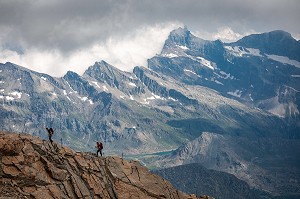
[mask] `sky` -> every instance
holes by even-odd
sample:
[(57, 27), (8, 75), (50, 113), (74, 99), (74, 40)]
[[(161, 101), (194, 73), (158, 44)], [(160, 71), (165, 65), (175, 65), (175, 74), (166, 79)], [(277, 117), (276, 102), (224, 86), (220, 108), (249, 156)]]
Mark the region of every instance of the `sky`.
[(39, 72), (45, 73), (58, 77), (62, 76), (69, 70), (82, 74), (86, 69), (97, 61), (104, 60), (122, 70), (130, 71), (136, 66), (147, 66), (147, 59), (159, 54), (168, 35), (174, 29), (186, 25), (193, 34), (203, 39), (212, 40), (220, 39), (225, 42), (235, 41), (248, 34), (267, 32), (274, 30), (284, 30), (292, 34), (295, 39), (300, 40), (300, 28), (299, 24), (300, 16), (300, 0), (294, 0), (156, 0), (46, 0), (0, 0), (0, 63), (11, 62)]

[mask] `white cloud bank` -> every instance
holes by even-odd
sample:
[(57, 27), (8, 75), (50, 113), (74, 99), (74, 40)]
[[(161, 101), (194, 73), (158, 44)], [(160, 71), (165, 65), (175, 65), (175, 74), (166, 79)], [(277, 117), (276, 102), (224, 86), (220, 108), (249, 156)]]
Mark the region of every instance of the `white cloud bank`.
[(224, 42), (234, 42), (242, 38), (243, 37), (248, 35), (257, 33), (256, 31), (252, 30), (249, 31), (244, 33), (240, 33), (236, 32), (230, 27), (225, 26), (218, 29), (217, 32), (196, 31), (193, 33), (198, 37), (208, 40), (215, 40), (219, 39)]
[(87, 48), (76, 50), (66, 55), (59, 52), (59, 50), (41, 50), (33, 48), (31, 49), (25, 49), (23, 54), (19, 54), (15, 51), (4, 49), (0, 49), (0, 63), (11, 62), (39, 72), (46, 73), (57, 77), (62, 76), (69, 70), (82, 74), (88, 67), (97, 61), (104, 60), (122, 70), (129, 71), (138, 65), (146, 65), (148, 59), (161, 52), (164, 42), (171, 30), (183, 25), (181, 23), (175, 22), (174, 23), (160, 24), (153, 26), (145, 26), (129, 33), (121, 37), (114, 36), (109, 38), (103, 42), (94, 44)]

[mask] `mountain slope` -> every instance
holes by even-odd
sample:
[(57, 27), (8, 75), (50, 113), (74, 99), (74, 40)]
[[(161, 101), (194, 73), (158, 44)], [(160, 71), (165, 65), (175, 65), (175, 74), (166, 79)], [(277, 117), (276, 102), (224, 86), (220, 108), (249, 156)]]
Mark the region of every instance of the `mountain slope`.
[(207, 169), (200, 164), (193, 163), (159, 170), (152, 171), (155, 173), (163, 177), (168, 180), (178, 189), (183, 191), (187, 193), (195, 193), (200, 195), (204, 195), (201, 193), (206, 193), (211, 196), (221, 199), (245, 199), (262, 198), (255, 191), (250, 188), (248, 184), (243, 181), (238, 179), (234, 176), (226, 173), (213, 170)]
[(132, 161), (129, 162), (120, 158), (114, 157), (97, 157), (93, 154), (76, 152), (66, 147), (59, 146), (55, 142), (52, 146), (48, 141), (43, 140), (24, 134), (14, 134), (6, 132), (0, 132), (0, 156), (1, 160), (0, 167), (0, 173), (1, 177), (0, 184), (0, 193), (1, 197), (29, 198), (93, 198), (157, 198), (196, 199), (195, 195), (187, 195), (180, 192), (173, 188), (169, 182), (151, 173), (144, 167), (140, 166), (138, 162)]
[(252, 187), (267, 191), (275, 195), (300, 195), (299, 172), (300, 152), (300, 141), (298, 140), (271, 138), (248, 138), (237, 136), (220, 135), (212, 133), (205, 132), (198, 138), (181, 146), (170, 154), (164, 156), (155, 161), (152, 166), (161, 167), (170, 167), (193, 163), (199, 163), (207, 168), (233, 174), (240, 179), (247, 182)]

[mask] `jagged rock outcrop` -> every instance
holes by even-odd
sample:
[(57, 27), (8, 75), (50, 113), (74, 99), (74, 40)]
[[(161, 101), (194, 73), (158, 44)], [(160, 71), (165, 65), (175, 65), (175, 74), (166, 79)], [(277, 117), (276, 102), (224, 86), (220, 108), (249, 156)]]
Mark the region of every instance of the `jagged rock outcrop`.
[(39, 198), (43, 199), (54, 198), (151, 198), (197, 199), (195, 195), (187, 195), (178, 191), (166, 180), (156, 175), (149, 172), (148, 169), (142, 166), (137, 161), (127, 161), (117, 157), (97, 157), (91, 153), (84, 153), (76, 152), (68, 148), (55, 143), (51, 144), (49, 142), (27, 134), (17, 134), (4, 132), (0, 132), (0, 193), (1, 197), (10, 198)]

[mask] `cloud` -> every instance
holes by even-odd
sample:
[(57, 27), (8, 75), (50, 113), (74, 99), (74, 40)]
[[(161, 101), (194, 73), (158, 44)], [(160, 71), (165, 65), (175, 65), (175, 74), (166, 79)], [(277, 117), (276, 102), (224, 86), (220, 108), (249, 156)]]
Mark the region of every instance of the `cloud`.
[(0, 62), (5, 62), (9, 61), (23, 66), (39, 72), (47, 73), (54, 76), (62, 76), (69, 70), (82, 74), (90, 65), (97, 61), (104, 60), (117, 67), (122, 70), (129, 71), (138, 65), (142, 65), (146, 66), (147, 59), (160, 52), (167, 37), (170, 31), (182, 25), (181, 23), (175, 22), (173, 23), (161, 24), (157, 24), (153, 26), (144, 26), (120, 37), (118, 36), (113, 36), (102, 42), (94, 44), (90, 46), (73, 51), (67, 54), (63, 54), (58, 50), (41, 50), (34, 48), (27, 49), (24, 53), (20, 54), (12, 50), (0, 49)]
[(35, 47), (41, 49), (55, 48), (63, 53), (68, 53), (79, 48), (90, 46), (96, 42), (104, 41), (113, 36), (120, 36), (140, 27), (176, 21), (186, 24), (193, 31), (200, 31), (215, 32), (221, 27), (229, 27), (240, 32), (245, 32), (249, 30), (254, 30), (258, 32), (263, 32), (280, 29), (290, 32), (300, 33), (300, 26), (297, 25), (300, 17), (300, 4), (299, 0), (266, 0), (262, 1), (258, 0), (247, 0), (243, 1), (237, 0), (184, 0), (172, 0), (168, 1), (160, 0), (116, 0), (112, 1), (98, 0), (91, 0), (87, 1), (77, 0), (66, 0), (62, 1), (56, 0), (51, 1), (35, 0), (5, 0), (0, 2), (0, 24), (1, 30), (5, 27), (9, 27), (10, 31), (5, 35), (5, 40), (21, 43), (23, 48)]
[[(0, 5), (0, 39), (1, 61), (17, 61), (18, 64), (23, 65), (53, 74), (60, 75), (68, 69), (82, 72), (83, 68), (100, 59), (112, 60), (118, 67), (127, 69), (132, 67), (132, 65), (144, 63), (147, 56), (158, 50), (157, 46), (162, 46), (164, 41), (161, 39), (173, 24), (186, 24), (192, 32), (198, 33), (203, 38), (220, 39), (226, 41), (235, 40), (249, 32), (264, 32), (281, 29), (289, 32), (296, 36), (300, 34), (299, 18), (300, 0), (243, 0), (172, 0), (168, 1), (162, 0), (89, 0), (85, 1), (79, 0), (53, 0), (49, 1), (39, 0), (1, 0)], [(154, 40), (151, 35), (156, 35)], [(143, 38), (140, 34), (146, 34)], [(79, 63), (83, 65), (78, 68)], [(152, 50), (143, 48), (153, 48)], [(149, 39), (147, 42), (143, 39)], [(81, 57), (80, 61), (77, 57)]]
[(200, 31), (193, 32), (194, 35), (203, 39), (210, 40), (215, 40), (219, 39), (224, 42), (234, 42), (240, 39), (245, 36), (250, 35), (248, 34), (253, 34), (257, 33), (256, 31), (252, 30), (250, 30), (246, 32), (235, 32), (232, 28), (228, 27), (220, 27), (216, 32), (212, 32)]

